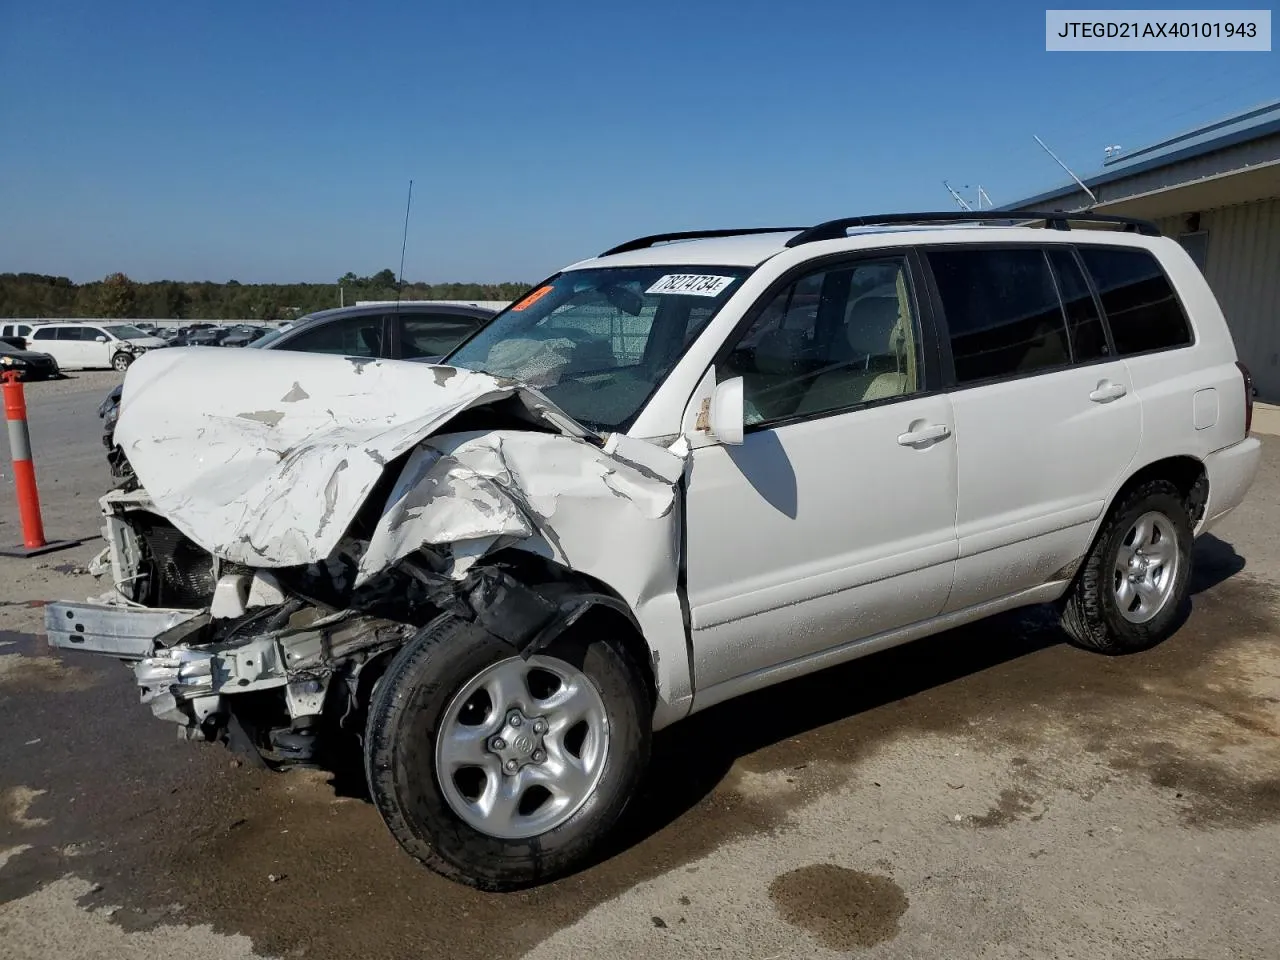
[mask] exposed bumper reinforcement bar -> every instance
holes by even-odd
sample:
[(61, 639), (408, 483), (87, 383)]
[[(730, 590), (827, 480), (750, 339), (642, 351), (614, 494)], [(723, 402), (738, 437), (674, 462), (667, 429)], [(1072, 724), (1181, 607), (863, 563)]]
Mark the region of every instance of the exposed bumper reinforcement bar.
[(130, 660), (140, 660), (152, 655), (157, 647), (175, 644), (209, 620), (203, 611), (153, 608), (139, 608), (99, 603), (57, 603), (49, 603), (45, 608), (45, 625), (50, 645), (59, 649), (88, 652)]

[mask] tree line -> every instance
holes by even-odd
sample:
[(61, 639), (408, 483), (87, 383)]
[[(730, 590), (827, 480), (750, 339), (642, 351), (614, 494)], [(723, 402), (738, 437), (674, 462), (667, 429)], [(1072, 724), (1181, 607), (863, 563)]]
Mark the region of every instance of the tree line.
[[(390, 300), (396, 298), (396, 275), (388, 268), (365, 278), (349, 272), (334, 283), (258, 284), (164, 281), (141, 283), (116, 272), (99, 281), (77, 284), (65, 277), (28, 273), (0, 273), (0, 317), (60, 318), (67, 317), (216, 320), (240, 319), (281, 320), (340, 305), (341, 298), (349, 305), (358, 300)], [(404, 299), (483, 300), (512, 301), (529, 288), (525, 283), (405, 283), (400, 296)]]

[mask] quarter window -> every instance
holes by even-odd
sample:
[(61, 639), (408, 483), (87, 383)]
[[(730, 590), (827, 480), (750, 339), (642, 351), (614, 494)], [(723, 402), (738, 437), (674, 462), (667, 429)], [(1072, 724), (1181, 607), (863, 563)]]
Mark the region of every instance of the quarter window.
[(31, 340), (53, 340), (57, 338), (57, 328), (43, 327), (34, 330), (31, 335)]
[(911, 394), (920, 390), (919, 339), (909, 291), (905, 260), (898, 258), (860, 261), (805, 275), (777, 293), (733, 347), (723, 366), (728, 377), (743, 376), (745, 423), (755, 425), (816, 415), (865, 403)]
[(1099, 294), (1118, 354), (1128, 355), (1189, 345), (1192, 338), (1185, 314), (1171, 286), (1154, 257), (1145, 250), (1093, 247), (1081, 247), (1080, 254)]
[(932, 251), (928, 256), (943, 307), (950, 338), (956, 381), (963, 384), (1003, 377), (1020, 376), (1069, 364), (1070, 355), (1063, 313), (1045, 254), (1037, 248), (1017, 249), (973, 249)]

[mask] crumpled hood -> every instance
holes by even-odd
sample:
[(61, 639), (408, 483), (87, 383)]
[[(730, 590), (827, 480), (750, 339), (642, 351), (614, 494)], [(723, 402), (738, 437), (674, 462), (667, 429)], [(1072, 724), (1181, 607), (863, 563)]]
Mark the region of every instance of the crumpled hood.
[(115, 438), (158, 511), (196, 544), (227, 560), (257, 567), (285, 567), (317, 562), (331, 555), (390, 461), (406, 453), (467, 408), (514, 398), (512, 408), (533, 425), (553, 428), (580, 448), (600, 453), (595, 436), (534, 390), (484, 374), (405, 361), (366, 360), (284, 351), (228, 351), (217, 347), (147, 352), (132, 365), (125, 381)]

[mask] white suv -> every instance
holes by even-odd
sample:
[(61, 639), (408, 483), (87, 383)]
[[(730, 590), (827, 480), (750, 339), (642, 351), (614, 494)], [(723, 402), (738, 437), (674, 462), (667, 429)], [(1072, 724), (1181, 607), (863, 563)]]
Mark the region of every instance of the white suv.
[(166, 341), (126, 323), (70, 321), (34, 325), (27, 335), (27, 347), (52, 355), (62, 369), (77, 369), (110, 368), (120, 371), (127, 370), (136, 358), (146, 351), (166, 346)]
[(109, 547), (98, 564), (116, 586), (101, 602), (47, 607), (51, 643), (130, 659), (145, 702), (193, 738), (225, 741), (272, 765), (331, 758), (348, 734), (363, 750), (371, 796), (402, 847), (434, 870), (485, 889), (510, 889), (567, 873), (587, 861), (622, 814), (647, 765), (651, 732), (725, 699), (1013, 607), (1057, 602), (1070, 641), (1108, 655), (1141, 651), (1175, 631), (1187, 605), (1193, 539), (1242, 501), (1259, 465), (1260, 443), (1249, 436), (1250, 388), (1221, 311), (1198, 269), (1179, 245), (1138, 220), (1049, 213), (996, 221), (987, 215), (920, 215), (839, 220), (806, 229), (715, 231), (642, 238), (566, 268), (523, 297), (438, 365), (262, 352), (148, 354), (128, 373), (116, 436), (141, 485), (103, 498)]

